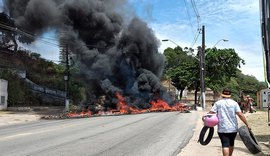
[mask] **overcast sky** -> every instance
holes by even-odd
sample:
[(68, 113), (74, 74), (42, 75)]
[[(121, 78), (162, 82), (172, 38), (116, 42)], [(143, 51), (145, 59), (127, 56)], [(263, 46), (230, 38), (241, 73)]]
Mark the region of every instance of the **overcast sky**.
[[(227, 42), (220, 42), (215, 46), (218, 48), (234, 48), (241, 58), (247, 63), (240, 68), (244, 74), (255, 76), (259, 81), (264, 81), (263, 53), (262, 48), (260, 23), (259, 0), (243, 0), (239, 1), (231, 0), (194, 0), (195, 8), (191, 0), (171, 0), (167, 1), (161, 0), (130, 0), (137, 13), (143, 20), (147, 22), (154, 31), (159, 40), (169, 39), (175, 42), (182, 47), (189, 47), (193, 45), (193, 49), (202, 44), (201, 43), (201, 35), (199, 36), (195, 45), (192, 44), (197, 33), (197, 29), (204, 25), (205, 25), (206, 42), (206, 47), (212, 48), (220, 39), (225, 39), (230, 40)], [(168, 47), (175, 47), (176, 45), (171, 42), (161, 42), (160, 51), (162, 51)], [(198, 23), (197, 18), (199, 14), (199, 21)], [(195, 11), (197, 7), (197, 14)]]

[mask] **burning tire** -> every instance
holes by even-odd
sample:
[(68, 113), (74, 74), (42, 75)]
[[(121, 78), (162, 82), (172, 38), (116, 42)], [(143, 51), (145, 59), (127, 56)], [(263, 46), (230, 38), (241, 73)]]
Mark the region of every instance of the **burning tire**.
[[(207, 145), (211, 140), (213, 136), (214, 132), (214, 127), (210, 127), (204, 126), (201, 131), (200, 133), (198, 143), (199, 141), (201, 145)], [(204, 140), (206, 132), (208, 131), (209, 128), (209, 132), (208, 135), (205, 140)]]
[(261, 152), (261, 148), (257, 142), (257, 141), (252, 132), (253, 131), (251, 131), (245, 126), (241, 126), (238, 131), (239, 131), (240, 138), (241, 138), (245, 145), (252, 154), (256, 154), (260, 152)]

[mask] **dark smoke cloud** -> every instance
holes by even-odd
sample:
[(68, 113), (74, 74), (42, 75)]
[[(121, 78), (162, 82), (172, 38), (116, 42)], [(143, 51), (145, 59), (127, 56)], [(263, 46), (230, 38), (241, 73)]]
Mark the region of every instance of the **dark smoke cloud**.
[(48, 28), (54, 26), (59, 18), (59, 11), (58, 11), (56, 3), (52, 0), (44, 0), (46, 1), (38, 0), (5, 0), (4, 3), (8, 9), (10, 14), (14, 19), (15, 17), (15, 24), (21, 28), (22, 29), (26, 31), (36, 35), (40, 35)]
[(162, 74), (164, 65), (164, 56), (158, 52), (159, 41), (155, 36), (153, 31), (148, 27), (146, 23), (135, 17), (131, 20), (126, 20), (126, 14), (122, 14), (126, 4), (126, 0), (5, 0), (4, 3), (9, 15), (15, 19), (16, 26), (37, 35), (40, 35), (50, 29), (54, 29), (58, 32), (59, 40), (62, 45), (67, 45), (71, 51), (71, 55), (75, 63), (75, 65), (79, 70), (77, 76), (87, 84), (92, 93), (99, 94), (118, 91), (125, 95), (138, 96), (141, 100), (144, 96), (148, 101), (150, 97), (158, 92), (160, 94), (165, 94), (165, 91), (160, 83), (159, 78)]
[(128, 26), (128, 27), (123, 30), (122, 36), (119, 43), (118, 48), (123, 49), (123, 53), (128, 57), (132, 58), (133, 63), (136, 67), (137, 68), (139, 67), (147, 69), (151, 71), (155, 74), (159, 76), (161, 76), (164, 65), (163, 67), (164, 56), (159, 53), (158, 54), (157, 48), (158, 49), (159, 42), (150, 28), (148, 28), (147, 24), (137, 18), (134, 18)]

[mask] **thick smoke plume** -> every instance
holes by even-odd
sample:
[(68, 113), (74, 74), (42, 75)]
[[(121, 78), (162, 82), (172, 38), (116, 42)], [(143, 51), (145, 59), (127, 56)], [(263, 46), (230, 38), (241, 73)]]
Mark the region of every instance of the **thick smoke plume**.
[[(15, 26), (36, 35), (40, 35), (51, 29), (56, 30), (58, 34), (60, 43), (68, 46), (71, 51), (71, 56), (79, 70), (78, 75), (82, 81), (86, 84), (93, 95), (98, 96), (103, 95), (112, 96), (117, 92), (141, 100), (134, 100), (130, 99), (130, 104), (137, 107), (147, 107), (149, 100), (158, 95), (161, 98), (166, 98), (166, 93), (159, 81), (159, 77), (161, 76), (164, 64), (164, 58), (162, 54), (158, 53), (158, 48), (159, 42), (152, 31), (145, 22), (136, 17), (130, 20), (125, 19), (126, 15), (122, 14), (126, 4), (125, 0), (4, 0), (6, 12), (15, 19)], [(30, 43), (34, 40), (23, 40)]]

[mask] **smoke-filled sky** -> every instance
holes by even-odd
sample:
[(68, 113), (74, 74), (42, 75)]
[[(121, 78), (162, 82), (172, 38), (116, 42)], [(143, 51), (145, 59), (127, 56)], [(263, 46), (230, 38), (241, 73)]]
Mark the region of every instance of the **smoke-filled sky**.
[(105, 94), (114, 96), (116, 92), (127, 95), (144, 99), (145, 103), (149, 103), (149, 98), (159, 95), (159, 98), (169, 101), (167, 93), (159, 81), (163, 71), (165, 58), (158, 50), (160, 42), (156, 37), (154, 31), (150, 28), (146, 22), (135, 16), (132, 10), (129, 10), (130, 4), (123, 0), (47, 0), (3, 0), (4, 11), (14, 19), (16, 28), (35, 35), (35, 37), (29, 38), (17, 38), (21, 43), (34, 44), (39, 37), (50, 32), (52, 33), (62, 48), (68, 47), (70, 51), (70, 56), (75, 64), (77, 72), (72, 75), (82, 81), (86, 86), (88, 90), (88, 94), (100, 96)]
[[(126, 3), (122, 10), (118, 10), (118, 12), (125, 12), (125, 14), (121, 14), (127, 19), (131, 18), (134, 15), (138, 15), (141, 19), (147, 23), (159, 40), (166, 39), (170, 39), (182, 47), (188, 47), (193, 46), (194, 48), (201, 44), (201, 35), (199, 36), (197, 41), (194, 45), (193, 42), (197, 32), (198, 25), (205, 25), (206, 31), (206, 47), (212, 47), (221, 39), (226, 39), (230, 41), (226, 42), (220, 42), (215, 46), (218, 48), (234, 48), (239, 55), (245, 60), (246, 64), (239, 69), (242, 70), (244, 74), (253, 75), (260, 81), (264, 81), (264, 77), (263, 58), (260, 29), (260, 24), (259, 1), (255, 0), (236, 1), (232, 0), (220, 0), (216, 1), (206, 0), (194, 0), (200, 18), (198, 23), (191, 0), (182, 0), (184, 1), (172, 0), (168, 1), (158, 0), (149, 1), (143, 0), (125, 0), (117, 1), (118, 5)], [(56, 42), (47, 38), (55, 38), (54, 30), (49, 30), (50, 33), (45, 33), (43, 36), (47, 39), (41, 39), (55, 44), (49, 44), (46, 42), (38, 40), (34, 42), (31, 46), (33, 50), (42, 52), (42, 56), (51, 60), (58, 60), (58, 54), (59, 50)], [(161, 42), (159, 49), (161, 53), (166, 47), (175, 47), (176, 45), (171, 42)], [(43, 52), (45, 48), (47, 52)]]

